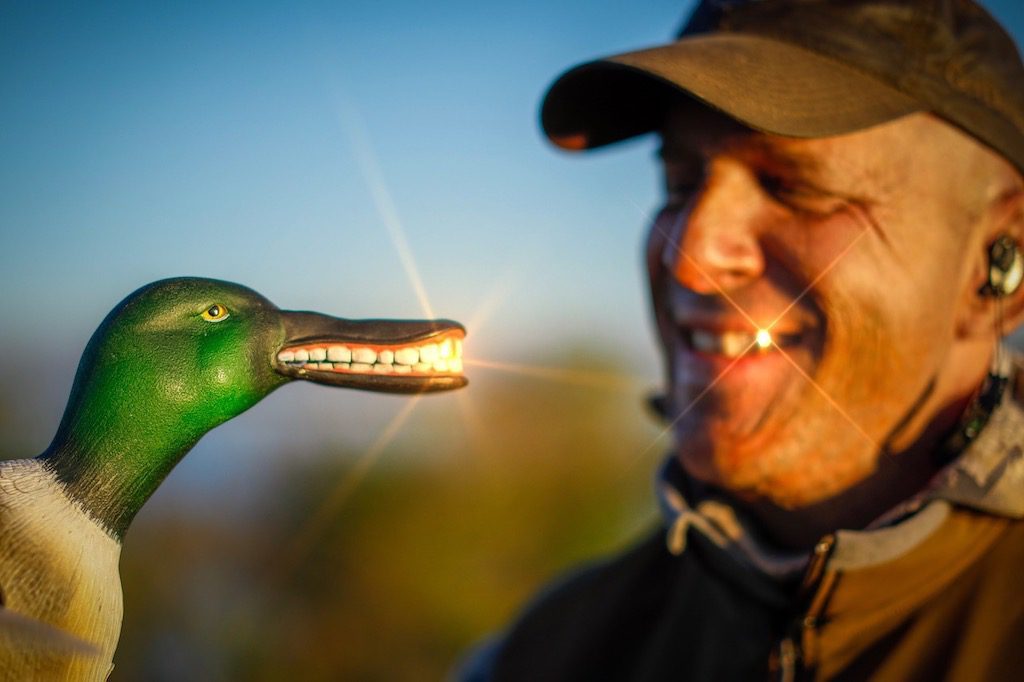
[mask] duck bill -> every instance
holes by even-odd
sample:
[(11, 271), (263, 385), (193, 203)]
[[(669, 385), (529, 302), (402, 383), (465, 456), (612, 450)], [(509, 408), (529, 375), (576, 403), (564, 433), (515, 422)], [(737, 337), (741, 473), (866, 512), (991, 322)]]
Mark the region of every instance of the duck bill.
[(287, 377), (347, 388), (396, 393), (422, 393), (460, 388), (468, 383), (462, 372), (462, 344), (466, 331), (459, 323), (447, 320), (350, 320), (309, 312), (282, 311), (286, 337), (274, 360), (276, 371)]

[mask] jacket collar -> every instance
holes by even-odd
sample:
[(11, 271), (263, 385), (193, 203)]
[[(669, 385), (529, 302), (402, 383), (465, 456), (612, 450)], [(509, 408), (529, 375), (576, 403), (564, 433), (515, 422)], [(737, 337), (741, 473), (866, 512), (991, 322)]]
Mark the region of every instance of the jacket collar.
[[(990, 514), (1020, 519), (1024, 516), (1024, 410), (1013, 392), (1007, 392), (1001, 405), (993, 413), (988, 424), (964, 454), (939, 474), (931, 497), (943, 499)], [(1021, 376), (1018, 371), (1018, 385)]]

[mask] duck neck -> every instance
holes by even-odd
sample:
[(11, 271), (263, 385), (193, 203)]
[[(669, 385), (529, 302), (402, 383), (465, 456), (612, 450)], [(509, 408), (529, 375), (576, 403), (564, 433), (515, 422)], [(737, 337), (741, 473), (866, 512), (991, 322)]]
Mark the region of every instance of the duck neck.
[(139, 510), (173, 468), (196, 443), (208, 429), (189, 428), (188, 419), (176, 419), (146, 410), (107, 413), (87, 404), (78, 406), (70, 405), (51, 445), (39, 458), (52, 471), (67, 493), (114, 538), (121, 542), (128, 527)]

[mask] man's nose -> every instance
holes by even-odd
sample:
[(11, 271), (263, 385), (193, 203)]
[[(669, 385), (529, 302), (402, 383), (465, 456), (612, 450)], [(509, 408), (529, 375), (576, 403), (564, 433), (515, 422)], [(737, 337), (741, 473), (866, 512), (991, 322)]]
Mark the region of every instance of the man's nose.
[(738, 289), (761, 276), (764, 271), (764, 256), (759, 239), (759, 220), (763, 220), (762, 207), (763, 196), (756, 179), (748, 168), (737, 162), (723, 160), (709, 165), (704, 183), (684, 208), (668, 216), (668, 234), (661, 254), (662, 264), (682, 286), (701, 294), (713, 294)]

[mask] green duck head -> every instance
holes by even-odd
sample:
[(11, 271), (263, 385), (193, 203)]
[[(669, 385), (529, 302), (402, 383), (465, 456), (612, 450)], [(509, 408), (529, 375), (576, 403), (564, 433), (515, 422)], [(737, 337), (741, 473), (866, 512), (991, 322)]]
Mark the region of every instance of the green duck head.
[(51, 446), (40, 456), (73, 498), (116, 538), (120, 539), (137, 511), (174, 466), (207, 431), (248, 409), (281, 385), (297, 378), (333, 386), (399, 393), (418, 393), (459, 388), (467, 383), (461, 372), (461, 348), (464, 328), (448, 320), (348, 320), (315, 313), (281, 310), (261, 295), (239, 284), (202, 278), (175, 278), (152, 283), (131, 294), (110, 312), (93, 335), (81, 359), (65, 413)]

